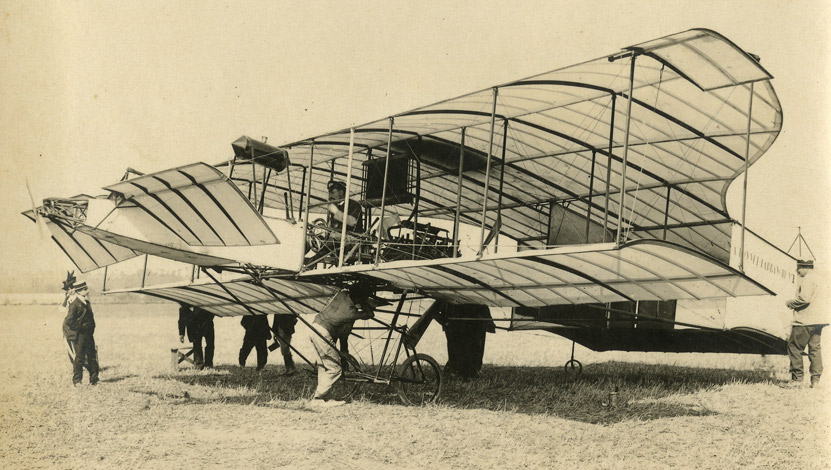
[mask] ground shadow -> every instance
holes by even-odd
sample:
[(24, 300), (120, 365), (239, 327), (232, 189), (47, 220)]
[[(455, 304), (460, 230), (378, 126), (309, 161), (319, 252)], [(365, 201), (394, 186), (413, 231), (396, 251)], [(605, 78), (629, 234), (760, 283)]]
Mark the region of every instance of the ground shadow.
[(113, 383), (120, 382), (124, 380), (132, 378), (137, 377), (136, 375), (132, 374), (128, 375), (126, 375), (114, 377), (109, 378), (100, 380), (101, 383)]
[[(659, 399), (672, 395), (686, 395), (732, 383), (776, 383), (769, 371), (709, 369), (673, 366), (609, 362), (586, 366), (579, 376), (568, 375), (561, 367), (520, 367), (486, 366), (479, 378), (464, 379), (451, 375), (445, 377), (439, 406), (550, 415), (583, 422), (605, 424), (634, 419), (645, 420), (676, 416), (707, 416), (715, 413), (699, 406), (663, 402)], [(283, 376), (283, 366), (267, 366), (262, 372), (233, 366), (222, 366), (205, 372), (186, 369), (176, 374), (156, 377), (190, 384), (229, 390), (248, 389), (245, 395), (203, 399), (173, 396), (185, 403), (228, 403), (272, 405), (276, 401), (294, 401), (310, 398), (316, 384), (315, 372), (305, 365), (295, 376)], [(363, 384), (354, 391), (351, 399), (383, 405), (402, 405), (393, 387), (381, 385)]]

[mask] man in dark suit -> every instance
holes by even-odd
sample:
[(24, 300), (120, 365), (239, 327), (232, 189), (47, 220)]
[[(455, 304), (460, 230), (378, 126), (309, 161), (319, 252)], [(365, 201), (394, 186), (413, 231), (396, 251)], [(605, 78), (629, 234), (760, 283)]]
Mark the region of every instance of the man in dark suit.
[(88, 368), (90, 385), (96, 385), (99, 380), (99, 368), (94, 338), (95, 322), (93, 312), (88, 298), (89, 290), (85, 282), (80, 282), (72, 285), (69, 291), (69, 302), (67, 314), (63, 324), (64, 335), (74, 344), (75, 356), (73, 364), (73, 385), (79, 385), (82, 380), (84, 366)]
[[(180, 303), (178, 325), (180, 342), (184, 342), (185, 333), (192, 344), (193, 350), (194, 362), (197, 368), (202, 369), (205, 367), (213, 368), (214, 342), (214, 335), (213, 314), (199, 307), (193, 307), (184, 303)], [(203, 356), (202, 339), (205, 338), (205, 347)]]
[(245, 329), (245, 333), (242, 346), (239, 353), (239, 363), (240, 367), (245, 367), (245, 363), (248, 356), (252, 349), (256, 348), (257, 354), (257, 371), (262, 370), (267, 362), (268, 353), (267, 342), (271, 337), (267, 316), (263, 315), (245, 315), (241, 320), (241, 324)]
[[(204, 355), (204, 367), (210, 368), (214, 367), (213, 361), (215, 346), (215, 332), (213, 320), (214, 315), (208, 311), (200, 307), (194, 307), (192, 316), (194, 325), (201, 335), (205, 342)], [(201, 341), (200, 346), (201, 349)]]

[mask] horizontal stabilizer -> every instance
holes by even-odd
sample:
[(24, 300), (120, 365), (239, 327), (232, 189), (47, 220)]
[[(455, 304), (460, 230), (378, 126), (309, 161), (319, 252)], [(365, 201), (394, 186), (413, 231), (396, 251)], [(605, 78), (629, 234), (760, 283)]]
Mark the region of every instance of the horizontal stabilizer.
[(216, 266), (232, 264), (233, 260), (197, 253), (192, 251), (179, 249), (132, 238), (85, 225), (77, 226), (76, 233), (86, 234), (90, 238), (111, 244), (126, 248), (139, 254), (148, 254), (186, 263), (202, 266)]
[(43, 218), (46, 225), (52, 235), (52, 239), (65, 253), (81, 272), (85, 273), (103, 267), (108, 266), (138, 256), (140, 253), (128, 247), (95, 237), (81, 231), (73, 230), (62, 223)]
[(149, 216), (143, 222), (144, 227), (151, 222), (154, 226), (144, 228), (150, 233), (162, 230), (170, 233), (178, 240), (190, 246), (253, 246), (279, 243), (278, 239), (248, 200), (218, 169), (203, 163), (197, 163), (120, 182), (104, 188), (125, 198)]

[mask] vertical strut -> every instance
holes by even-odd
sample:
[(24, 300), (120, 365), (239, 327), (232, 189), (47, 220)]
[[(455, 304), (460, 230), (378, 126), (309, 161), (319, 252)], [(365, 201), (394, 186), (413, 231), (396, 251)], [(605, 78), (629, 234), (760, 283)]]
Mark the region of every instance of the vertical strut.
[(663, 240), (666, 240), (667, 236), (667, 232), (669, 209), (670, 208), (671, 192), (672, 187), (668, 184), (667, 186), (666, 204), (665, 209), (664, 226), (663, 235)]
[(610, 184), (613, 143), (614, 131), (614, 125), (616, 109), (616, 94), (611, 94), (611, 111), (609, 135), (608, 148), (608, 157), (606, 177), (606, 188), (604, 202), (603, 233), (603, 241), (605, 244), (608, 228), (608, 212), (609, 200), (611, 189)]
[(493, 87), (493, 101), (490, 128), (489, 137), (489, 143), (487, 157), (485, 177), (483, 199), (482, 218), (478, 248), (477, 257), (481, 257), (484, 250), (485, 227), (489, 193), (489, 182), (492, 156), (494, 135), (495, 119), (498, 94), (498, 87)]
[(308, 249), (307, 243), (308, 223), (311, 204), (312, 178), (314, 159), (315, 142), (312, 140), (310, 152), (310, 158), (308, 170), (308, 188), (309, 196), (308, 196), (305, 210), (305, 214), (303, 218), (303, 228), (302, 232), (303, 236), (303, 244), (304, 244), (301, 256), (304, 256)]
[(388, 174), (391, 154), (391, 144), (394, 122), (394, 118), (390, 116), (389, 121), (388, 141), (387, 144), (382, 193), (381, 208), (379, 222), (379, 230), (374, 263), (375, 267), (377, 267), (379, 263), (381, 250), (381, 241), (383, 237), (383, 234), (380, 229), (387, 229), (384, 225), (385, 207)]
[(453, 258), (457, 257), (461, 247), (459, 236), (459, 228), (462, 192), (463, 172), (465, 152), (466, 127), (462, 127), (461, 132), (461, 141), (459, 166), (457, 192), (455, 216), (454, 217), (453, 242), (456, 247), (453, 253)]
[(752, 115), (754, 88), (755, 82), (750, 84), (750, 92), (746, 137), (746, 147), (744, 167), (743, 189), (742, 210), (742, 227), (740, 249), (740, 253), (739, 270), (743, 271), (744, 261), (745, 231), (747, 194), (748, 176), (750, 152), (750, 136), (752, 120)]
[(341, 231), (341, 236), (338, 263), (338, 267), (342, 267), (344, 263), (344, 258), (346, 242), (346, 234), (348, 226), (348, 219), (350, 200), (350, 196), (352, 173), (352, 168), (354, 152), (354, 144), (355, 132), (354, 128), (350, 128), (350, 134), (348, 160), (347, 164), (346, 189), (344, 197), (343, 217)]
[(630, 66), (629, 89), (627, 103), (627, 108), (625, 128), (623, 156), (622, 158), (621, 185), (619, 199), (618, 217), (616, 233), (615, 245), (620, 246), (621, 242), (621, 238), (625, 198), (626, 174), (629, 145), (631, 118), (631, 113), (633, 97), (633, 90), (636, 54), (633, 52), (630, 57)]
[(596, 154), (596, 150), (592, 150), (592, 159), (590, 180), (589, 189), (589, 195), (587, 201), (587, 211), (586, 234), (586, 243), (590, 243), (590, 229), (592, 206), (592, 202), (593, 188), (595, 176)]
[(499, 188), (497, 207), (497, 214), (495, 227), (497, 227), (495, 235), (494, 248), (494, 253), (498, 253), (499, 243), (499, 235), (501, 223), (501, 217), (502, 201), (504, 182), (504, 174), (506, 153), (508, 125), (508, 121), (506, 118), (504, 121), (503, 134), (502, 153)]

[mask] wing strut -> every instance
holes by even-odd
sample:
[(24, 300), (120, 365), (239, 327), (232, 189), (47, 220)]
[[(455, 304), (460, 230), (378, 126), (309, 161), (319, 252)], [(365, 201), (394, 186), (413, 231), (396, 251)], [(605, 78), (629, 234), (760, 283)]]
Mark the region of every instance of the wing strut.
[(627, 161), (628, 157), (630, 133), (631, 115), (635, 67), (636, 52), (632, 51), (630, 58), (630, 65), (629, 88), (627, 103), (627, 107), (625, 127), (623, 155), (621, 174), (621, 188), (619, 198), (619, 205), (617, 226), (615, 243), (616, 247), (620, 247), (621, 241), (621, 237), (622, 219), (625, 206), (624, 205), (626, 178)]
[(742, 227), (739, 257), (739, 270), (744, 272), (744, 257), (745, 235), (746, 209), (749, 165), (750, 151), (750, 136), (752, 120), (753, 99), (755, 82), (750, 83), (750, 91), (748, 117), (747, 123), (746, 148), (744, 163), (744, 169), (742, 205)]

